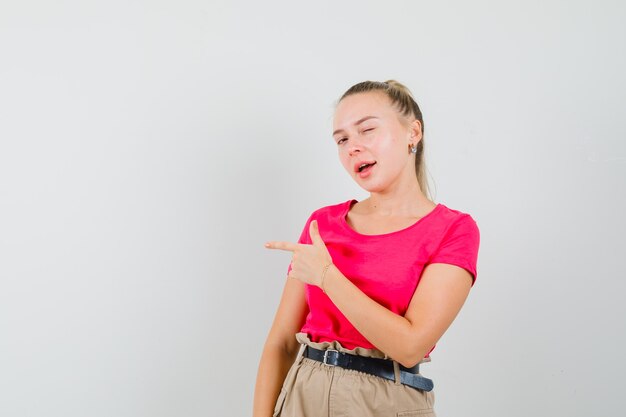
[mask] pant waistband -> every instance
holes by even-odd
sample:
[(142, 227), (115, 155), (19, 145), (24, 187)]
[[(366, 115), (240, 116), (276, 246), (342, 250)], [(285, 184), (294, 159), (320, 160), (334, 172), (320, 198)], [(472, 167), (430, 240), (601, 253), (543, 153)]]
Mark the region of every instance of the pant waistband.
[[(355, 370), (380, 377), (390, 380), (395, 381), (395, 375), (393, 361), (386, 359), (382, 359), (359, 356), (337, 351), (333, 349), (320, 350), (307, 345), (304, 350), (303, 356), (310, 359), (320, 362), (328, 366), (338, 366), (345, 369)], [(409, 386), (426, 391), (431, 391), (434, 385), (432, 380), (419, 375), (419, 364), (409, 368), (403, 366), (398, 363), (400, 372), (400, 383)]]

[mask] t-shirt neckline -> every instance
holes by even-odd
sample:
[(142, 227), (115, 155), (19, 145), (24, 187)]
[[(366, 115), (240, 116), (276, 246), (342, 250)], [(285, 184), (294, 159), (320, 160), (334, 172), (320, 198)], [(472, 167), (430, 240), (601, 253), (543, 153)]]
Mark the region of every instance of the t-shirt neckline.
[(352, 199), (345, 202), (344, 208), (341, 215), (340, 222), (344, 228), (354, 235), (365, 238), (369, 238), (384, 237), (399, 234), (414, 228), (423, 221), (429, 217), (431, 217), (435, 212), (439, 210), (442, 205), (441, 203), (437, 203), (437, 205), (429, 212), (423, 216), (414, 223), (410, 225), (405, 228), (395, 231), (381, 234), (363, 234), (353, 229), (347, 222), (347, 215), (354, 202), (359, 202), (355, 199)]

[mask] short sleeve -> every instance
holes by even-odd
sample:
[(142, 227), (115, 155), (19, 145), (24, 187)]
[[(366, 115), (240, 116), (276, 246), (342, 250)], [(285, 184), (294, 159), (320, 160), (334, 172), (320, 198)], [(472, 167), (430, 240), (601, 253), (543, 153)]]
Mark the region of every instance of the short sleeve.
[(464, 214), (449, 227), (444, 236), (439, 246), (430, 258), (429, 263), (445, 263), (455, 265), (465, 269), (472, 274), (472, 286), (477, 278), (477, 261), (480, 238), (480, 233), (477, 225), (473, 218), (468, 214)]
[[(313, 219), (313, 213), (307, 220), (298, 240), (297, 243), (304, 244), (311, 244), (311, 241), (309, 233), (310, 224)], [(288, 275), (291, 270), (291, 262), (288, 267), (287, 273)]]

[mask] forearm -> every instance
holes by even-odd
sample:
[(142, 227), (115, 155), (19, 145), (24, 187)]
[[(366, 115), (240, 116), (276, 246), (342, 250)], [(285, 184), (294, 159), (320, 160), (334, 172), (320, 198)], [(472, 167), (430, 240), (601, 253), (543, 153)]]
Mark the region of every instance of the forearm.
[(406, 366), (411, 366), (425, 356), (434, 343), (420, 333), (420, 329), (404, 317), (393, 312), (371, 299), (341, 273), (333, 264), (327, 272), (323, 286), (326, 293), (335, 305), (361, 334), (377, 348), (395, 360)]
[(266, 343), (259, 364), (254, 394), (253, 413), (253, 417), (271, 417), (276, 401), (285, 378), (296, 356), (297, 351), (290, 351), (284, 348)]

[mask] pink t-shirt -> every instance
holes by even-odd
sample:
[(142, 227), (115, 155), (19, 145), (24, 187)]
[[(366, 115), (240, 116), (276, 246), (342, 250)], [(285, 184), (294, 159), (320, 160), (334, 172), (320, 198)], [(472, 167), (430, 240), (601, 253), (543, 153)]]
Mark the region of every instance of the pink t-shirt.
[[(395, 313), (404, 316), (418, 284), (423, 270), (429, 263), (448, 263), (464, 268), (472, 274), (474, 284), (477, 274), (476, 267), (479, 243), (479, 229), (470, 214), (451, 209), (440, 203), (429, 213), (407, 228), (394, 232), (377, 235), (363, 235), (352, 229), (346, 221), (346, 216), (355, 199), (342, 203), (321, 208), (313, 212), (306, 222), (298, 242), (310, 245), (309, 227), (311, 220), (317, 220), (320, 234), (328, 249), (334, 264), (342, 273), (368, 296)], [(312, 342), (338, 341), (347, 349), (358, 347), (374, 349), (373, 345), (361, 335), (318, 286), (306, 285), (306, 295), (309, 311), (301, 331), (308, 334)]]

